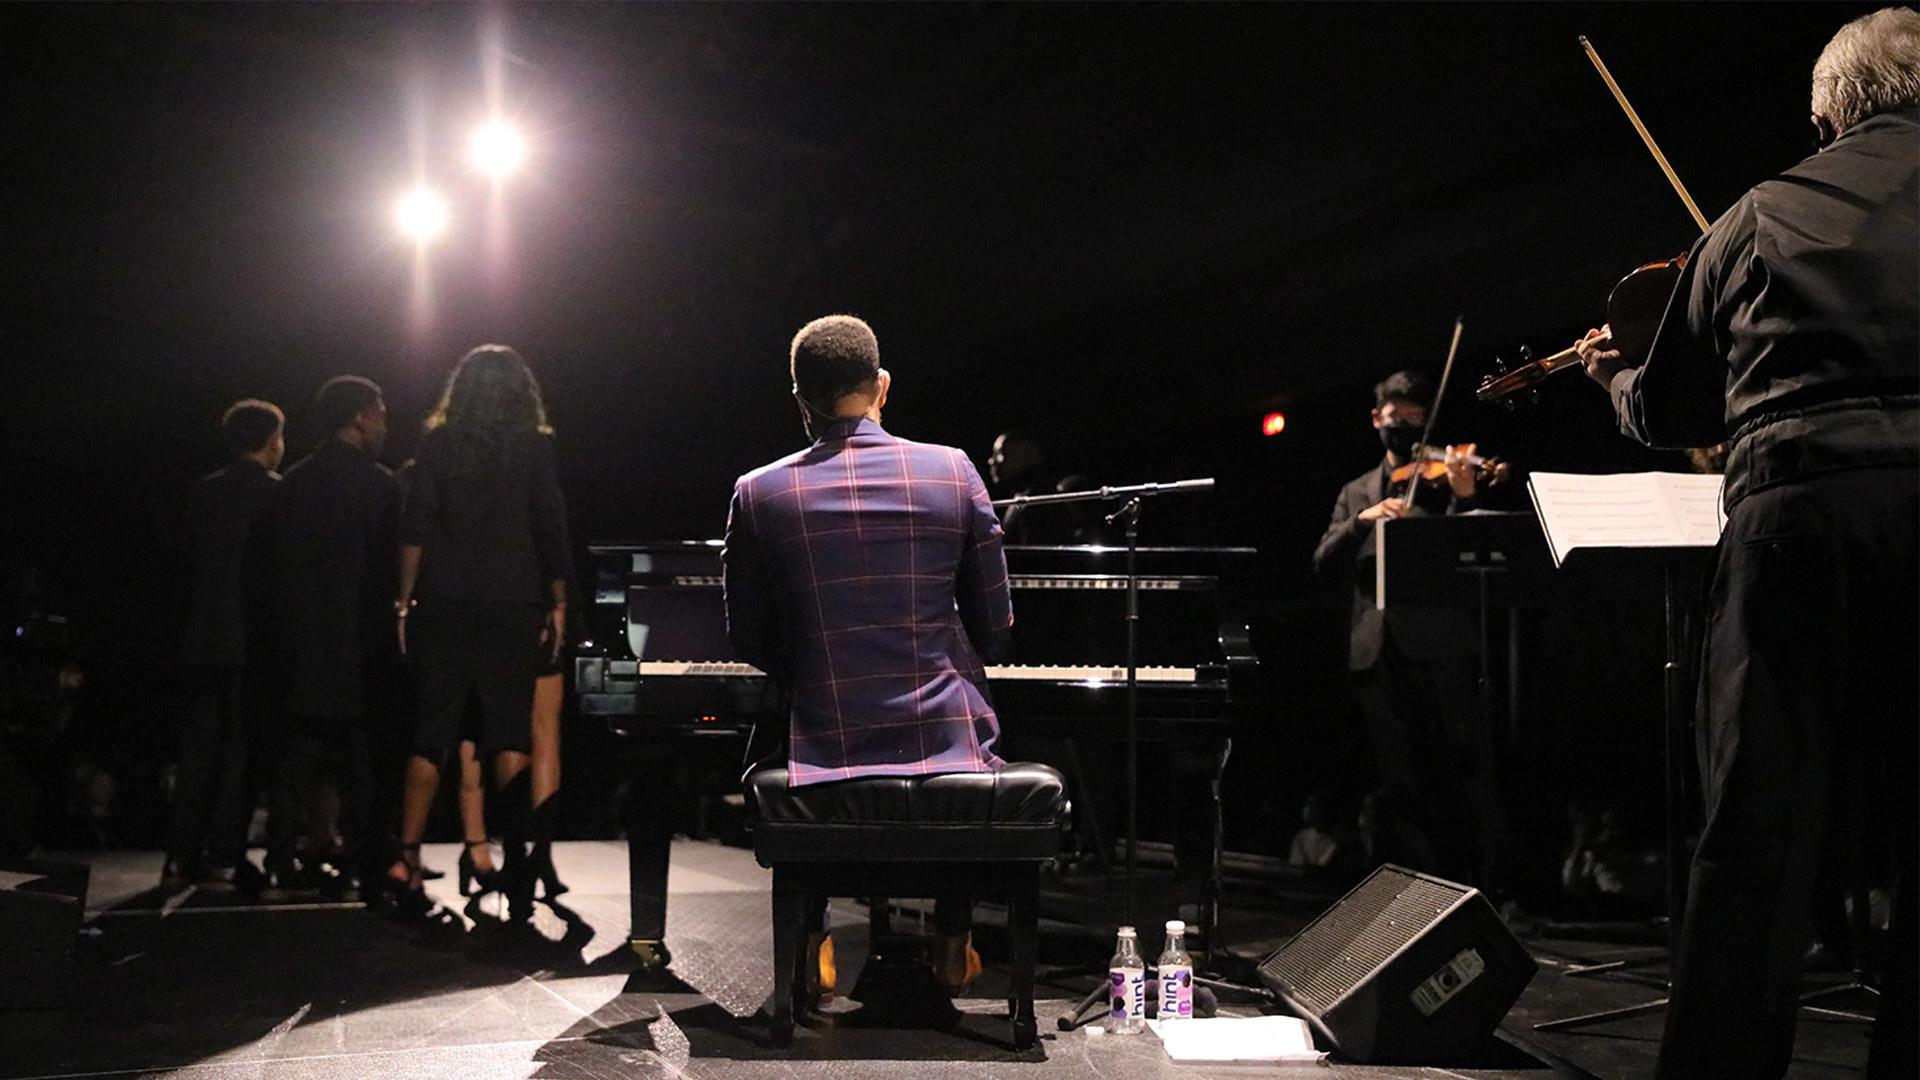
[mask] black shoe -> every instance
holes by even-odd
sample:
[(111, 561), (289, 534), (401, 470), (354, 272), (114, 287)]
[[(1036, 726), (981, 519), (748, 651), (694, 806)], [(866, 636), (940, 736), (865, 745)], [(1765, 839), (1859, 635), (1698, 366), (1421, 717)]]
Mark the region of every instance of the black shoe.
[[(423, 919), (433, 911), (434, 904), (427, 895), (421, 878), (420, 859), (420, 843), (396, 844), (396, 858), (389, 868), (374, 879), (378, 885), (377, 893), (392, 912), (403, 918), (413, 920)], [(405, 877), (395, 874), (395, 870), (403, 871)]]
[(465, 849), (460, 854), (458, 864), (458, 887), (460, 895), (477, 897), (485, 893), (502, 889), (503, 879), (501, 872), (494, 868), (483, 870), (477, 869), (472, 858), (473, 849), (486, 847), (490, 841), (466, 841)]
[(168, 858), (163, 867), (159, 885), (162, 890), (175, 891), (200, 883), (206, 875), (206, 869), (199, 856), (177, 856)]
[(533, 845), (529, 858), (530, 867), (541, 887), (545, 899), (550, 901), (556, 897), (569, 891), (569, 887), (557, 877), (552, 860), (550, 841), (540, 841)]
[(347, 893), (354, 890), (357, 886), (355, 879), (338, 865), (327, 859), (313, 864), (310, 869), (311, 877), (320, 896), (325, 900), (336, 901), (343, 899)]
[(236, 894), (253, 898), (259, 897), (267, 885), (267, 876), (248, 859), (242, 858), (230, 868), (230, 879), (231, 886)]
[(320, 885), (311, 868), (294, 859), (277, 859), (269, 857), (264, 868), (264, 880), (262, 893), (269, 898), (284, 898), (299, 895), (312, 895), (318, 891)]
[[(545, 899), (550, 902), (556, 897), (568, 891), (568, 887), (557, 877), (552, 858), (552, 840), (556, 830), (557, 798), (551, 795), (531, 810), (530, 820), (531, 844), (527, 860), (527, 871), (541, 886)], [(531, 894), (532, 882), (528, 886)]]

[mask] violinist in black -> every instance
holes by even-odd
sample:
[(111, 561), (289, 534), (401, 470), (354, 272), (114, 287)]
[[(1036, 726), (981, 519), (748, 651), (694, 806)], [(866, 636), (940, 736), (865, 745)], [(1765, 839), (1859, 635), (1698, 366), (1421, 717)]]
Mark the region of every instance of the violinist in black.
[(1504, 820), (1484, 758), (1487, 738), (1476, 682), (1477, 629), (1469, 611), (1454, 606), (1398, 605), (1384, 612), (1375, 608), (1373, 567), (1375, 522), (1409, 516), (1454, 514), (1475, 508), (1484, 498), (1477, 466), (1457, 453), (1448, 457), (1442, 484), (1416, 483), (1410, 503), (1390, 474), (1409, 463), (1426, 424), (1434, 385), (1420, 372), (1399, 371), (1376, 384), (1372, 422), (1386, 450), (1380, 463), (1344, 485), (1313, 558), (1316, 572), (1346, 578), (1351, 591), (1349, 664), (1356, 698), (1364, 713), (1379, 786), (1397, 790), (1396, 802), (1409, 806), (1415, 826), (1440, 850), (1440, 864), (1418, 868), (1483, 880), (1500, 878), (1508, 860)]
[(1696, 853), (1659, 1076), (1778, 1078), (1791, 1060), (1803, 955), (1811, 937), (1815, 884), (1825, 860), (1866, 869), (1889, 875), (1896, 891), (1868, 1076), (1915, 1077), (1915, 794), (1920, 725), (1920, 575), (1920, 78), (1920, 13), (1891, 7), (1842, 27), (1814, 66), (1811, 106), (1826, 148), (1747, 193), (1696, 244), (1644, 365), (1625, 369), (1607, 331), (1592, 331), (1578, 346), (1589, 373), (1611, 393), (1624, 433), (1654, 446), (1685, 447), (1728, 441), (1724, 528), (1716, 556), (1701, 699), (1708, 821)]

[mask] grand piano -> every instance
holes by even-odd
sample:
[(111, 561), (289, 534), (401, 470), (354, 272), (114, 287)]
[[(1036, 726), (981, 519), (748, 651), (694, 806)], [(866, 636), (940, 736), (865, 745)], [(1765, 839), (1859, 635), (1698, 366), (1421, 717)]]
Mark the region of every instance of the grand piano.
[[(621, 737), (638, 776), (657, 776), (689, 739), (742, 739), (756, 721), (778, 707), (778, 692), (762, 672), (736, 659), (725, 634), (720, 540), (590, 546), (594, 579), (588, 638), (575, 659), (580, 714), (602, 720)], [(1118, 740), (1126, 737), (1126, 550), (1118, 547), (1007, 547), (1014, 614), (1012, 663), (987, 667), (990, 691), (1004, 731), (1078, 740)], [(1257, 659), (1250, 648), (1246, 610), (1254, 549), (1214, 547), (1142, 547), (1137, 552), (1140, 605), (1137, 684), (1142, 739), (1222, 739), (1234, 733), (1256, 696)], [(645, 963), (665, 964), (665, 886), (671, 823), (648, 796), (649, 785), (633, 783), (623, 814), (628, 833), (632, 947)]]

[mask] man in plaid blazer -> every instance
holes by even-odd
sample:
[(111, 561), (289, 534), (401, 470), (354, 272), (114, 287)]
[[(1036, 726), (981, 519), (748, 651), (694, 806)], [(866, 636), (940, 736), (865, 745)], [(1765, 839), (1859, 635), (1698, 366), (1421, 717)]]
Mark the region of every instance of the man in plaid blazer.
[[(789, 350), (794, 395), (812, 446), (740, 477), (733, 492), (723, 554), (728, 633), (739, 657), (770, 673), (789, 702), (783, 739), (756, 727), (749, 760), (786, 760), (792, 787), (862, 777), (991, 771), (1004, 764), (994, 751), (1000, 728), (986, 688), (983, 659), (999, 659), (1009, 645), (1012, 616), (1000, 524), (977, 470), (960, 450), (895, 438), (879, 425), (891, 384), (870, 326), (851, 316), (827, 316), (800, 329)], [(936, 899), (935, 972), (950, 992), (960, 992), (980, 971), (980, 958), (970, 945), (971, 902), (962, 895)], [(831, 945), (821, 930), (809, 938), (822, 992), (834, 988)], [(813, 918), (824, 920), (824, 899)]]
[(963, 451), (896, 438), (879, 425), (892, 378), (879, 364), (877, 341), (867, 323), (849, 316), (828, 316), (802, 327), (789, 350), (794, 393), (813, 445), (741, 477), (734, 487), (725, 541), (725, 588), (729, 635), (741, 658), (770, 673), (790, 699), (786, 747), (756, 746), (762, 752), (784, 750), (793, 787), (856, 777), (990, 771), (1003, 764), (994, 752), (999, 726), (986, 689), (983, 662), (1005, 652), (1012, 620), (1001, 528), (982, 480)]

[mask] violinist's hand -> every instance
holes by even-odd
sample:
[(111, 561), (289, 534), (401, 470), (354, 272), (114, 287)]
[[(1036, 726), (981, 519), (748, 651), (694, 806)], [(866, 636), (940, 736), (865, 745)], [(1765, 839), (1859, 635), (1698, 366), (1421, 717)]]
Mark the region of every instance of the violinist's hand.
[(1455, 497), (1459, 499), (1469, 499), (1475, 494), (1478, 480), (1478, 467), (1470, 461), (1469, 455), (1460, 452), (1456, 447), (1448, 447), (1444, 460), (1447, 472), (1448, 483)]
[(1363, 510), (1357, 515), (1358, 520), (1369, 523), (1383, 519), (1396, 519), (1406, 515), (1407, 509), (1405, 501), (1397, 497), (1389, 497)]
[(1620, 370), (1622, 352), (1614, 347), (1609, 324), (1598, 329), (1590, 329), (1573, 347), (1590, 377), (1603, 386), (1608, 386), (1614, 374)]

